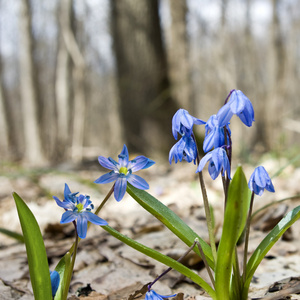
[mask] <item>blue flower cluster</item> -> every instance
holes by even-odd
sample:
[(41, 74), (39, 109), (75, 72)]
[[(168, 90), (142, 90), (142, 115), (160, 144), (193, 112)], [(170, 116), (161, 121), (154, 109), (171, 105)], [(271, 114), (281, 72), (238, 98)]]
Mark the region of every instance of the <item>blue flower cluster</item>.
[[(196, 172), (201, 172), (208, 162), (208, 172), (214, 181), (220, 174), (224, 177), (226, 172), (230, 180), (230, 161), (228, 154), (231, 150), (231, 132), (229, 127), (230, 121), (233, 115), (237, 115), (246, 126), (250, 127), (254, 121), (254, 110), (251, 101), (239, 90), (232, 90), (229, 94), (223, 107), (219, 110), (217, 114), (212, 116), (205, 122), (192, 116), (185, 109), (179, 109), (175, 114), (172, 120), (172, 134), (176, 140), (179, 132), (181, 138), (171, 149), (169, 155), (169, 161), (171, 165), (173, 158), (176, 163), (184, 159), (188, 162), (196, 161), (198, 155), (197, 148), (193, 132), (193, 125), (198, 125), (205, 124), (205, 136), (203, 144), (203, 149), (206, 154), (200, 161)], [(268, 174), (262, 166), (256, 168), (249, 181), (249, 189), (258, 195), (262, 194), (264, 189), (274, 193), (274, 188)]]

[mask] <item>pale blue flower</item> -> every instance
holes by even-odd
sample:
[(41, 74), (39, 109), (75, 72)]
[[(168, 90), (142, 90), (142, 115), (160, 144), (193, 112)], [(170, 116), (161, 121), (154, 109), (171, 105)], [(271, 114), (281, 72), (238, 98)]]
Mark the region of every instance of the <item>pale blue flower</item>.
[(175, 297), (176, 295), (177, 294), (166, 296), (164, 296), (159, 294), (153, 290), (150, 290), (146, 293), (145, 300), (160, 300), (168, 298)]
[(265, 189), (271, 192), (275, 192), (275, 190), (269, 175), (263, 166), (260, 166), (255, 169), (250, 178), (248, 184), (249, 189), (255, 193), (257, 195), (261, 196), (263, 193), (264, 189)]
[[(216, 148), (221, 147), (225, 145), (225, 133), (224, 126), (220, 126), (219, 124), (219, 120), (217, 115), (212, 115), (207, 122), (205, 126), (205, 137), (203, 145), (203, 149), (205, 153), (211, 150), (212, 148)], [(231, 132), (229, 127), (229, 123), (227, 124), (226, 125), (227, 137), (227, 141), (229, 140)]]
[(184, 159), (188, 162), (194, 161), (194, 164), (197, 157), (197, 149), (196, 144), (192, 136), (183, 136), (171, 149), (169, 153), (169, 162), (171, 165), (173, 158), (176, 164), (179, 160), (181, 162), (183, 158)]
[(122, 151), (118, 157), (118, 163), (110, 157), (106, 158), (102, 156), (99, 156), (98, 160), (101, 165), (105, 168), (112, 170), (112, 171), (98, 178), (95, 183), (99, 184), (103, 184), (108, 183), (115, 181), (114, 192), (114, 196), (117, 201), (121, 201), (125, 194), (128, 182), (138, 189), (144, 190), (149, 188), (148, 183), (144, 179), (139, 176), (131, 173), (148, 168), (154, 164), (154, 161), (144, 156), (137, 156), (134, 160), (129, 161), (129, 156), (127, 147), (124, 144)]
[(172, 119), (172, 131), (173, 135), (176, 140), (178, 139), (178, 132), (181, 136), (185, 135), (190, 136), (192, 132), (192, 129), (194, 124), (199, 125), (205, 124), (205, 122), (190, 115), (187, 110), (183, 109), (179, 109), (174, 115)]
[(222, 176), (225, 176), (225, 171), (227, 172), (229, 180), (230, 178), (230, 166), (229, 159), (228, 159), (226, 151), (222, 148), (216, 148), (210, 152), (205, 155), (201, 160), (198, 167), (196, 172), (198, 172), (202, 171), (207, 162), (209, 162), (208, 170), (211, 177), (214, 181), (217, 178), (221, 171), (222, 171)]
[(89, 196), (80, 194), (79, 196), (75, 196), (79, 193), (71, 193), (69, 188), (67, 184), (65, 184), (64, 200), (60, 201), (56, 196), (53, 196), (54, 200), (56, 201), (57, 205), (67, 210), (63, 214), (60, 223), (63, 224), (75, 221), (77, 219), (76, 227), (78, 236), (83, 239), (86, 237), (87, 229), (87, 225), (88, 221), (94, 224), (103, 226), (108, 224), (107, 222), (99, 217), (90, 211), (94, 208)]
[(254, 112), (252, 104), (250, 100), (239, 90), (234, 90), (231, 94), (230, 99), (219, 111), (217, 115), (219, 120), (219, 126), (222, 127), (226, 125), (230, 120), (234, 113), (235, 114), (239, 117), (244, 124), (249, 127), (252, 126), (252, 122), (255, 121), (254, 118)]

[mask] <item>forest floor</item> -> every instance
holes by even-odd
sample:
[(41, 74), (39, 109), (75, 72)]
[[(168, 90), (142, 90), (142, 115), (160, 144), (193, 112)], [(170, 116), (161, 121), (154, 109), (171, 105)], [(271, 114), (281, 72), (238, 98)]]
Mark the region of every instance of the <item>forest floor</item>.
[[(95, 162), (87, 167), (75, 169), (67, 165), (54, 169), (29, 171), (4, 167), (0, 177), (0, 226), (21, 233), (15, 205), (11, 195), (13, 191), (17, 192), (26, 202), (35, 215), (43, 233), (51, 270), (68, 250), (74, 241), (74, 232), (72, 224), (61, 225), (59, 223), (63, 209), (57, 206), (51, 195), (62, 198), (65, 181), (72, 191), (90, 195), (96, 208), (113, 184), (97, 185), (92, 182), (106, 172)], [(105, 299), (109, 300), (120, 299), (133, 299), (133, 295), (145, 285), (153, 280), (167, 268), (165, 266), (121, 243), (98, 226), (90, 226), (86, 239), (81, 240), (70, 290), (70, 299)], [(170, 208), (204, 239), (208, 240), (202, 199), (194, 165), (185, 163), (169, 166), (157, 164), (150, 168), (137, 173), (150, 183), (150, 193)], [(300, 299), (300, 257), (300, 225), (297, 221), (269, 252), (255, 273), (249, 294), (252, 299)], [(119, 204), (111, 197), (100, 213), (100, 217), (108, 221), (109, 225), (122, 233), (175, 259), (179, 258), (188, 248), (155, 218), (137, 204), (128, 194), (124, 198)], [(33, 298), (29, 277), (25, 246), (4, 235), (0, 235), (0, 300), (13, 299), (28, 300)], [(249, 250), (249, 256), (268, 232), (286, 212), (300, 204), (300, 198), (285, 201), (266, 208), (254, 218), (251, 230)], [(273, 181), (276, 190), (275, 194), (265, 192), (262, 197), (256, 197), (254, 211), (273, 201), (300, 194), (300, 169), (289, 165)], [(159, 294), (167, 295), (178, 293), (177, 299), (208, 299), (203, 290), (175, 271), (171, 271), (153, 286)], [(213, 182), (207, 174), (207, 169), (204, 173), (209, 200), (213, 205), (218, 240), (221, 233), (223, 210), (222, 183), (219, 178)], [(209, 281), (202, 263), (197, 255), (189, 254), (184, 263)], [(286, 161), (266, 160), (263, 165), (273, 175)], [(246, 165), (244, 169), (248, 179), (254, 168)], [(243, 254), (243, 244), (238, 249), (239, 255)], [(144, 299), (144, 295), (140, 295), (137, 299)]]

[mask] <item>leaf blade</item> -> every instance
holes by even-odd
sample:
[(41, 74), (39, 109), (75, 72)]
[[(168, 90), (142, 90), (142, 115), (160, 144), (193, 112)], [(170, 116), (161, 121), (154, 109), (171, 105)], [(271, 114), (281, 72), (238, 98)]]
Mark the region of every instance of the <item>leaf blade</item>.
[[(209, 265), (214, 270), (214, 265), (212, 253), (210, 246), (200, 237), (184, 222), (170, 209), (144, 190), (137, 189), (130, 184), (127, 184), (127, 191), (130, 196), (136, 201), (145, 209), (164, 224), (165, 226), (181, 239), (184, 243), (190, 247), (192, 245), (196, 238), (198, 238)], [(201, 256), (199, 250), (195, 248), (195, 252)]]
[(46, 251), (40, 229), (38, 224), (34, 216), (31, 211), (21, 197), (17, 193), (13, 193), (13, 197), (15, 201), (23, 234), (25, 243), (28, 261), (30, 276), (35, 299), (52, 300), (52, 295), (51, 284), (49, 268)]

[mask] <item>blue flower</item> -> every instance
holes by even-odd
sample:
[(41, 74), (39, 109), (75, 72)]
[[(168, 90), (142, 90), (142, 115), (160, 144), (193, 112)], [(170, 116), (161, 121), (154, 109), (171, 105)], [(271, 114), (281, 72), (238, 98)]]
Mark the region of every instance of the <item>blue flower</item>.
[(50, 271), (50, 275), (52, 291), (52, 297), (54, 297), (56, 293), (59, 286), (60, 280), (60, 276), (58, 272), (56, 271)]
[(53, 196), (54, 200), (56, 201), (57, 205), (65, 209), (67, 211), (63, 213), (60, 223), (63, 224), (67, 223), (72, 222), (77, 219), (77, 223), (76, 225), (78, 236), (83, 239), (86, 237), (87, 229), (87, 222), (89, 221), (97, 225), (103, 226), (108, 224), (107, 222), (91, 212), (94, 207), (91, 201), (89, 196), (80, 194), (79, 196), (75, 196), (79, 193), (71, 193), (69, 188), (67, 184), (65, 184), (64, 196), (65, 196), (63, 201), (60, 201), (57, 197)]
[(225, 174), (225, 171), (227, 171), (228, 177), (230, 180), (230, 164), (226, 152), (223, 148), (217, 148), (212, 151), (206, 154), (201, 160), (198, 167), (196, 172), (198, 172), (202, 171), (207, 162), (209, 161), (208, 171), (212, 179), (214, 180), (217, 178), (221, 171), (222, 171), (222, 176), (226, 175)]
[(275, 192), (275, 190), (271, 180), (267, 172), (263, 166), (260, 166), (255, 169), (250, 178), (248, 184), (249, 189), (255, 193), (257, 195), (261, 196), (263, 193), (264, 189), (265, 189), (271, 192)]
[(151, 290), (146, 293), (145, 300), (161, 300), (166, 298), (175, 297), (176, 295), (177, 294), (166, 296), (164, 296), (157, 293), (153, 290)]
[(221, 128), (222, 127), (225, 126), (230, 120), (234, 113), (235, 114), (239, 117), (244, 124), (249, 127), (252, 126), (252, 122), (255, 121), (254, 118), (254, 112), (252, 104), (250, 100), (239, 90), (234, 90), (231, 95), (229, 100), (219, 111), (217, 115), (219, 120), (219, 124)]
[(139, 176), (132, 174), (132, 173), (142, 169), (150, 168), (155, 162), (149, 159), (144, 156), (137, 156), (134, 160), (129, 161), (129, 157), (128, 152), (126, 145), (124, 145), (122, 151), (118, 157), (118, 163), (110, 157), (106, 158), (102, 156), (99, 156), (98, 160), (101, 165), (106, 168), (112, 170), (112, 171), (98, 178), (95, 183), (99, 184), (103, 184), (108, 183), (115, 181), (114, 192), (114, 196), (117, 201), (121, 201), (126, 191), (127, 183), (128, 182), (138, 189), (144, 190), (149, 188), (148, 183), (144, 179)]
[(169, 162), (171, 165), (173, 158), (176, 164), (179, 160), (181, 162), (183, 158), (184, 159), (189, 163), (194, 160), (194, 164), (197, 157), (197, 148), (194, 140), (192, 136), (183, 136), (171, 149), (169, 153)]
[[(207, 122), (205, 126), (205, 137), (203, 145), (203, 149), (205, 153), (209, 151), (214, 147), (215, 148), (221, 147), (225, 145), (225, 140), (224, 127), (219, 125), (219, 120), (217, 116), (218, 115), (212, 115)], [(230, 136), (231, 132), (229, 126), (228, 127), (229, 123), (227, 123), (226, 126), (227, 132)], [(230, 137), (228, 135), (227, 137), (227, 142), (229, 138)]]
[(192, 132), (192, 129), (194, 124), (198, 125), (205, 124), (205, 122), (190, 115), (187, 110), (183, 109), (179, 109), (174, 115), (172, 119), (172, 132), (175, 139), (177, 140), (178, 136), (178, 132), (181, 136), (186, 135), (190, 136)]

